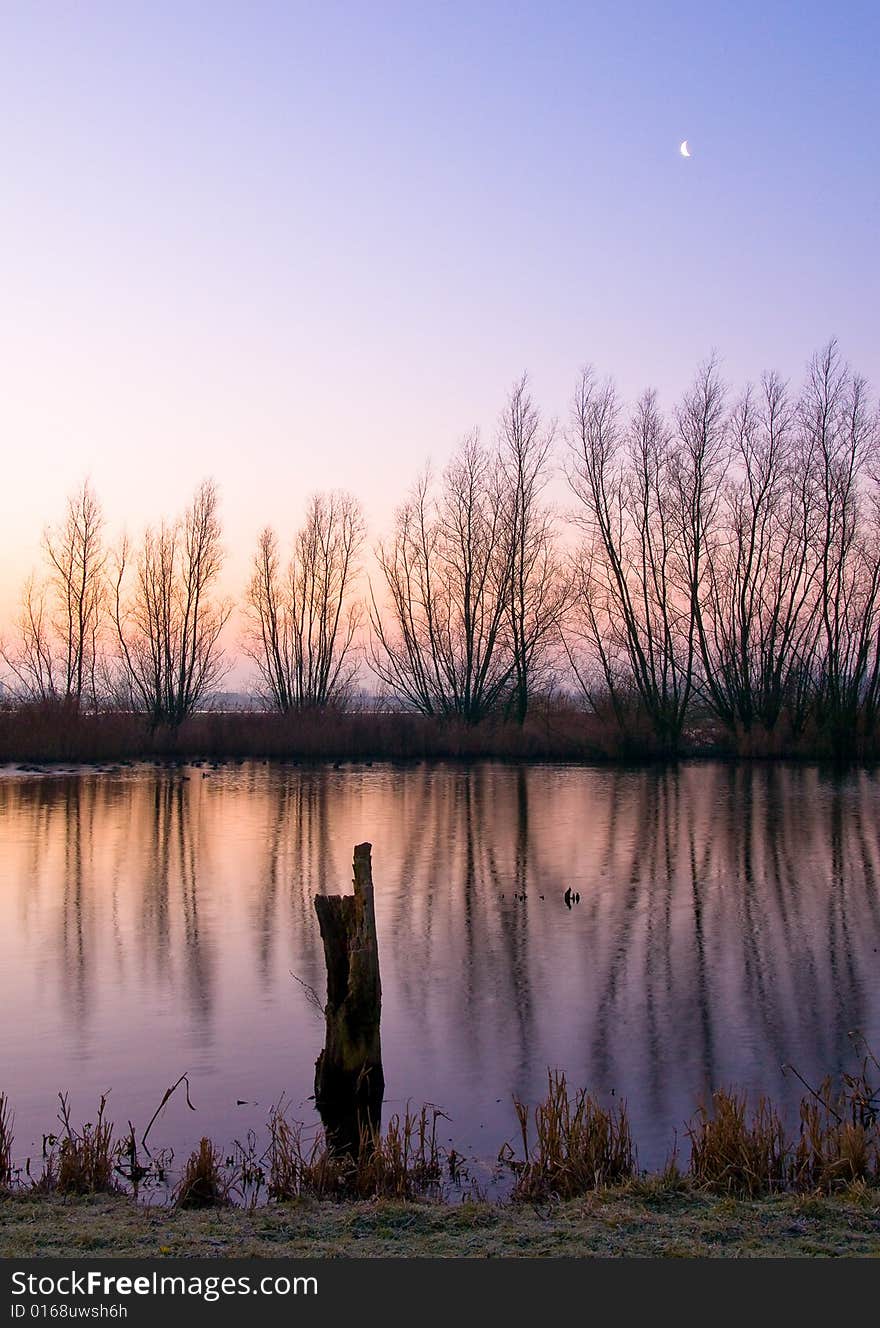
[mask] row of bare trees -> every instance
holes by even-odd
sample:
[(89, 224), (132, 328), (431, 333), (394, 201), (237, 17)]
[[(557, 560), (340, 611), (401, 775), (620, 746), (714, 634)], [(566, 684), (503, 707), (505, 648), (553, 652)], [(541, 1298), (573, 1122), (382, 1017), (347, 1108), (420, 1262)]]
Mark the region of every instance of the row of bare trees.
[(390, 692), (425, 714), (460, 717), (473, 724), (499, 709), (523, 723), (532, 697), (548, 683), (568, 588), (553, 512), (544, 499), (555, 429), (543, 426), (524, 379), (513, 388), (502, 417), (497, 446), (489, 451), (474, 433), (464, 441), (438, 481), (426, 470), (397, 514), (392, 538), (378, 545), (377, 558), (387, 594), (385, 603), (372, 593), (372, 670)]
[(183, 517), (147, 530), (135, 551), (126, 537), (113, 552), (105, 542), (105, 521), (100, 504), (89, 482), (69, 499), (63, 525), (46, 531), (42, 540), (46, 576), (29, 578), (24, 589), (14, 642), (0, 651), (13, 683), (13, 690), (22, 700), (62, 702), (75, 709), (93, 709), (112, 704), (145, 713), (153, 723), (178, 724), (200, 704), (227, 672), (220, 637), (232, 607), (216, 595), (223, 560), (217, 491), (210, 481), (201, 485)]
[[(837, 747), (877, 730), (880, 717), (880, 433), (865, 381), (847, 367), (833, 341), (815, 357), (798, 394), (773, 373), (731, 400), (714, 359), (704, 364), (672, 414), (665, 414), (650, 391), (627, 413), (612, 384), (584, 371), (564, 429), (542, 419), (524, 378), (513, 386), (491, 445), (468, 435), (440, 475), (426, 468), (396, 515), (392, 531), (374, 549), (377, 572), (362, 605), (365, 522), (356, 498), (341, 492), (314, 496), (287, 555), (273, 529), (262, 531), (244, 599), (242, 648), (256, 669), (256, 691), (266, 707), (282, 713), (348, 703), (372, 676), (395, 702), (431, 715), (475, 722), (498, 713), (523, 723), (536, 696), (561, 683), (626, 730), (648, 726), (659, 749), (675, 751), (692, 719), (710, 715), (738, 734), (820, 726)], [(216, 488), (206, 481), (182, 517), (147, 531), (139, 546), (106, 547), (102, 509), (88, 484), (70, 501), (65, 523), (44, 535), (46, 577), (26, 584), (14, 643), (3, 650), (10, 680), (21, 696), (93, 707), (113, 702), (146, 713), (154, 724), (179, 724), (217, 690), (230, 663), (221, 643), (233, 605), (220, 594), (223, 554)], [(574, 505), (561, 517), (547, 497), (550, 480), (564, 473)]]
[[(112, 551), (105, 542), (105, 524), (99, 501), (88, 482), (69, 500), (65, 524), (43, 535), (45, 577), (26, 582), (13, 642), (1, 648), (13, 691), (20, 700), (63, 703), (75, 709), (121, 708), (145, 714), (153, 726), (176, 726), (210, 700), (229, 672), (230, 661), (222, 639), (234, 605), (219, 590), (224, 557), (216, 486), (208, 480), (199, 487), (183, 516), (147, 529), (138, 547), (125, 537)], [(359, 504), (347, 494), (317, 495), (311, 502), (289, 563), (282, 571), (278, 537), (268, 528), (261, 534), (246, 595), (243, 649), (257, 665), (257, 693), (267, 707), (282, 712), (347, 702), (358, 664), (352, 648), (362, 613), (352, 593), (365, 529)]]
[(706, 363), (670, 421), (663, 418), (651, 393), (642, 398), (631, 418), (623, 419), (613, 386), (585, 373), (574, 402), (569, 476), (585, 538), (575, 562), (577, 585), (573, 630), (566, 633), (569, 657), (585, 696), (593, 700), (600, 680), (622, 726), (634, 698), (662, 747), (676, 748), (690, 713), (699, 705), (732, 730), (772, 732), (783, 719), (796, 734), (810, 721), (822, 727), (837, 748), (877, 729), (880, 676), (880, 434), (865, 382), (845, 365), (832, 342), (812, 362), (806, 384), (796, 398), (775, 374), (766, 374), (757, 390), (749, 388), (729, 407), (716, 362)]
[(103, 518), (99, 504), (90, 486), (86, 485), (69, 501), (65, 521), (60, 527), (43, 532), (43, 551), (47, 574), (42, 584), (32, 575), (25, 584), (17, 626), (17, 645), (11, 650), (3, 649), (3, 656), (18, 692), (27, 697), (68, 699), (78, 706), (83, 703), (94, 706), (99, 692), (99, 641), (104, 603), (104, 578), (107, 556), (103, 543)]

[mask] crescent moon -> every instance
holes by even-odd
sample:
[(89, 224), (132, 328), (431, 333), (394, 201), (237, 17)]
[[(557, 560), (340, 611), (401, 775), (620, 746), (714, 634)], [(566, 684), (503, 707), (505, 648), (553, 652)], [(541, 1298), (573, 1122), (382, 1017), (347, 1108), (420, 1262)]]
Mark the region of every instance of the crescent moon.
[(684, 140), (680, 146), (680, 152), (683, 157), (690, 157), (691, 154), (689, 150), (687, 140)]

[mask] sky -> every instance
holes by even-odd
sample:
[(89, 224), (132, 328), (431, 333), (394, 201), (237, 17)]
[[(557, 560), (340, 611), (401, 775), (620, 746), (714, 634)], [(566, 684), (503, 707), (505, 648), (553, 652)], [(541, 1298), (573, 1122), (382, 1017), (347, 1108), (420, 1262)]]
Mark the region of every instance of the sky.
[(880, 158), (875, 74), (880, 56), (880, 4), (871, 2), (585, 3), (357, 3), (0, 1), (0, 629), (8, 624), (21, 581), (38, 557), (41, 529), (62, 515), (66, 496), (88, 475), (116, 533), (180, 511), (203, 476), (214, 476), (221, 490), (229, 591), (240, 593), (259, 529), (269, 521), (291, 538), (312, 491), (343, 486), (359, 495), (376, 539), (427, 457), (440, 464), (474, 425), (490, 439), (508, 388), (526, 370), (545, 414), (564, 419), (580, 367), (589, 362), (614, 375), (627, 398), (652, 385), (668, 405), (687, 385), (700, 359), (717, 349), (727, 378), (738, 385), (772, 367), (798, 380), (811, 353), (834, 334), (855, 367), (878, 383)]

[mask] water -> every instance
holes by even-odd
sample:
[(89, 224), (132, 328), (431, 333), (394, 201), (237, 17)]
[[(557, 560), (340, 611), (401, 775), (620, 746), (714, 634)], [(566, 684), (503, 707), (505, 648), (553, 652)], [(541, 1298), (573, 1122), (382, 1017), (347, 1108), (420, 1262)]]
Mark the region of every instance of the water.
[[(382, 1029), (387, 1113), (427, 1100), (449, 1113), (442, 1137), (490, 1168), (503, 1140), (516, 1136), (511, 1094), (536, 1101), (551, 1065), (607, 1100), (627, 1098), (643, 1166), (659, 1167), (701, 1093), (728, 1084), (769, 1092), (793, 1113), (802, 1087), (780, 1067), (792, 1062), (809, 1081), (853, 1064), (847, 1032), (857, 1027), (880, 1046), (880, 780), (866, 772), (831, 779), (813, 768), (690, 764), (673, 771), (487, 765), (308, 769), (263, 765), (27, 773), (7, 769), (0, 778), (0, 989), (4, 1045), (0, 1083), (15, 1109), (16, 1156), (38, 1156), (43, 1132), (53, 1127), (59, 1089), (69, 1091), (75, 1120), (92, 1119), (99, 1095), (108, 1090), (114, 1121), (146, 1126), (167, 1086), (188, 1071), (195, 1114), (176, 1093), (154, 1126), (150, 1141), (187, 1152), (206, 1133), (224, 1145), (264, 1126), (269, 1107), (284, 1094), (295, 1116), (313, 1123), (313, 1070), (324, 1027), (302, 984), (324, 992), (323, 958), (311, 895), (350, 889), (352, 845), (371, 840), (384, 997)], [(563, 899), (567, 887), (581, 895), (570, 909)]]

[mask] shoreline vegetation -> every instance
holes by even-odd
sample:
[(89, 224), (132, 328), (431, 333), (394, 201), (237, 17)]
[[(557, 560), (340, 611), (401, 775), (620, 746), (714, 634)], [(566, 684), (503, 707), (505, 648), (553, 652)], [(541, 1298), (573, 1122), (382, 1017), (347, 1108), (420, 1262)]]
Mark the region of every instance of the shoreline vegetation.
[(311, 1200), (246, 1210), (231, 1207), (180, 1211), (135, 1203), (130, 1197), (99, 1195), (72, 1199), (28, 1193), (0, 1198), (0, 1257), (179, 1258), (442, 1258), (723, 1257), (877, 1257), (880, 1253), (880, 1192), (853, 1187), (835, 1196), (793, 1195), (740, 1199), (683, 1189), (669, 1190), (634, 1185), (594, 1191), (583, 1199), (544, 1205), (404, 1203), (386, 1200), (339, 1203)]
[(860, 1063), (855, 1071), (812, 1087), (790, 1066), (805, 1088), (796, 1132), (790, 1131), (770, 1099), (722, 1089), (697, 1108), (684, 1130), (689, 1155), (682, 1166), (676, 1142), (662, 1172), (640, 1172), (625, 1102), (605, 1106), (584, 1090), (570, 1090), (563, 1072), (548, 1070), (547, 1096), (533, 1108), (514, 1099), (521, 1136), (498, 1153), (497, 1174), (509, 1177), (506, 1198), (491, 1200), (462, 1153), (438, 1143), (438, 1122), (446, 1116), (431, 1106), (391, 1116), (384, 1127), (364, 1128), (355, 1153), (332, 1151), (322, 1130), (308, 1130), (279, 1104), (270, 1113), (268, 1147), (260, 1154), (254, 1135), (227, 1155), (205, 1137), (181, 1166), (168, 1154), (149, 1150), (145, 1141), (162, 1107), (187, 1076), (167, 1092), (140, 1141), (133, 1126), (117, 1137), (103, 1098), (93, 1120), (77, 1127), (62, 1093), (58, 1133), (44, 1136), (40, 1169), (14, 1164), (14, 1118), (8, 1100), (0, 1093), (0, 1255), (248, 1255), (447, 1255), (451, 1257), (621, 1255), (880, 1254), (880, 1064), (859, 1033), (850, 1035)]
[(385, 711), (318, 710), (286, 714), (250, 711), (206, 711), (191, 715), (178, 726), (152, 725), (144, 715), (120, 712), (84, 712), (64, 702), (44, 701), (0, 708), (0, 764), (25, 763), (103, 764), (122, 761), (216, 761), (271, 760), (307, 763), (440, 760), (480, 760), (636, 764), (698, 758), (721, 760), (786, 760), (872, 764), (880, 758), (880, 745), (875, 736), (861, 736), (844, 753), (820, 731), (808, 728), (795, 734), (781, 725), (771, 733), (758, 729), (735, 734), (707, 716), (687, 730), (674, 754), (659, 743), (649, 725), (635, 722), (623, 733), (612, 720), (566, 703), (535, 705), (524, 723), (492, 717), (475, 726), (458, 719)]

